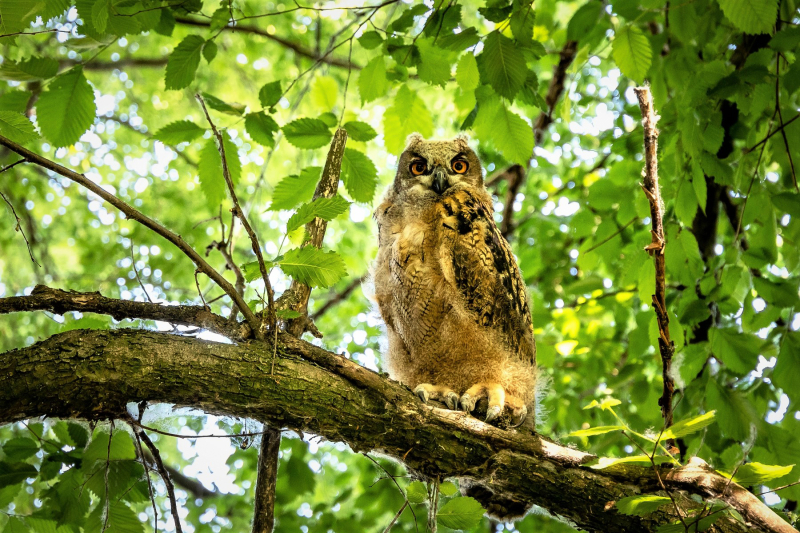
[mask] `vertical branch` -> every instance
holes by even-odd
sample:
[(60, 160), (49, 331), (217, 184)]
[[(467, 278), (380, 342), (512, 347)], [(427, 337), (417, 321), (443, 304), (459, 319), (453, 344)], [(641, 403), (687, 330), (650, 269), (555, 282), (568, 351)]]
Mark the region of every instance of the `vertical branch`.
[[(347, 140), (347, 133), (344, 129), (338, 128), (334, 136), (328, 154), (321, 179), (316, 188), (313, 199), (330, 198), (336, 194), (338, 186), (345, 147)], [(309, 286), (294, 280), (288, 292), (292, 295), (291, 308), (304, 315), (290, 321), (287, 326), (287, 332), (297, 337), (301, 336), (308, 326), (307, 308), (311, 290)], [(327, 220), (316, 218), (306, 225), (307, 239), (303, 245), (310, 245), (320, 249), (327, 227)]]
[(182, 533), (181, 525), (178, 513), (177, 503), (174, 492), (174, 487), (168, 472), (164, 465), (158, 449), (144, 431), (139, 427), (134, 425), (134, 430), (145, 444), (152, 454), (158, 471), (165, 484), (170, 503), (171, 515), (172, 513), (176, 533)]
[(272, 533), (274, 525), (275, 488), (277, 479), (278, 461), (278, 455), (281, 439), (281, 433), (279, 429), (266, 428), (263, 434), (257, 469), (257, 479), (255, 496), (254, 517), (252, 529), (252, 533)]
[[(658, 344), (662, 361), (663, 393), (659, 401), (666, 428), (672, 424), (672, 398), (674, 390), (674, 383), (670, 375), (671, 364), (674, 353), (674, 345), (670, 338), (669, 321), (665, 299), (665, 243), (663, 227), (663, 207), (658, 180), (657, 145), (658, 132), (656, 125), (658, 118), (653, 107), (652, 96), (649, 87), (634, 88), (641, 110), (644, 133), (645, 163), (642, 187), (649, 201), (652, 223), (652, 242), (645, 249), (654, 257), (655, 267), (655, 293), (652, 300), (657, 319), (659, 332)], [(668, 441), (671, 447), (675, 442)]]

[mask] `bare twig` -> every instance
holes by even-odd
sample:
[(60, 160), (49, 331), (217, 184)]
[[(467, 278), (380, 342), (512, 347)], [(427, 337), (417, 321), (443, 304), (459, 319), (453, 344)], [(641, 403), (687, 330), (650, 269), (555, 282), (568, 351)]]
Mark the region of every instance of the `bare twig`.
[(110, 467), (110, 453), (113, 436), (114, 424), (112, 419), (110, 426), (109, 438), (107, 448), (107, 455), (104, 474), (104, 492), (105, 506), (104, 521), (102, 531), (104, 532), (108, 526), (110, 501), (109, 494), (109, 481), (108, 479)]
[[(388, 479), (391, 479), (394, 484), (407, 503), (409, 503), (405, 491), (404, 492), (396, 480), (396, 476), (393, 475), (376, 460), (367, 453), (361, 453), (371, 461), (379, 468), (384, 472)], [(418, 532), (418, 527), (416, 514), (414, 511), (413, 507), (409, 507), (412, 513), (415, 523), (415, 528)]]
[(785, 132), (784, 123), (780, 106), (780, 62), (782, 57), (782, 53), (778, 53), (776, 63), (776, 108), (778, 115), (780, 128), (779, 127), (783, 140), (790, 166), (793, 183), (797, 192), (800, 192), (800, 187), (798, 187), (798, 183), (794, 163), (787, 136)]
[(746, 154), (754, 150), (759, 146), (765, 143), (774, 135), (784, 130), (788, 126), (800, 117), (800, 113), (784, 123), (774, 130), (769, 133), (760, 141), (751, 147), (743, 149), (743, 153)]
[[(670, 338), (669, 321), (665, 297), (666, 282), (665, 269), (665, 240), (663, 228), (663, 206), (658, 179), (657, 156), (657, 145), (658, 131), (656, 127), (658, 117), (653, 107), (652, 97), (649, 87), (639, 87), (634, 89), (641, 109), (644, 134), (645, 164), (642, 187), (649, 201), (652, 224), (652, 242), (644, 249), (654, 257), (655, 267), (655, 291), (652, 302), (657, 319), (659, 332), (658, 344), (662, 362), (663, 393), (659, 401), (665, 428), (671, 426), (673, 417), (672, 397), (674, 390), (674, 383), (670, 374), (672, 358), (674, 354), (674, 345)], [(674, 446), (674, 438), (667, 441), (668, 447)]]
[[(138, 432), (133, 427), (137, 454), (141, 459), (144, 468), (148, 486), (148, 491), (154, 515), (154, 533), (157, 533), (157, 529), (158, 515), (152, 483), (150, 476), (150, 467), (149, 463), (145, 458), (144, 450), (143, 449), (141, 439)], [(141, 421), (147, 402), (143, 401), (138, 404), (138, 421)]]
[(279, 429), (265, 428), (262, 440), (257, 469), (257, 480), (255, 494), (254, 515), (252, 533), (272, 533), (274, 526), (274, 516), (275, 494), (278, 465), (278, 457), (281, 439), (281, 433)]
[[(210, 117), (203, 98), (199, 93), (194, 96), (199, 101), (209, 124), (216, 138), (222, 162), (223, 175), (234, 206), (230, 211), (240, 219), (245, 230), (250, 238), (252, 249), (257, 258), (260, 270), (266, 289), (268, 297), (268, 323), (270, 328), (275, 329), (276, 320), (273, 288), (272, 288), (258, 238), (242, 210), (232, 181), (226, 156), (223, 138), (221, 134)], [(262, 339), (265, 332), (265, 325), (263, 321), (257, 335)]]
[(401, 507), (387, 526), (382, 533), (388, 533), (397, 521), (404, 511), (409, 504), (408, 500), (406, 500)]
[[(16, 224), (14, 229), (22, 234), (25, 241), (30, 258), (34, 264), (40, 267), (42, 266), (36, 261), (32, 251), (31, 245), (20, 223), (21, 221), (20, 217), (17, 214), (12, 204), (1, 191), (0, 195), (7, 204), (11, 210), (12, 214), (15, 218)], [(25, 161), (26, 160), (21, 160), (16, 163), (10, 165), (3, 169), (0, 173), (13, 166), (18, 163)]]
[(583, 253), (587, 253), (592, 251), (598, 248), (615, 237), (621, 233), (626, 229), (632, 224), (638, 220), (638, 216), (633, 218), (622, 226), (616, 231), (610, 235), (583, 252)]
[(353, 280), (340, 292), (333, 295), (318, 309), (312, 314), (310, 316), (314, 321), (320, 317), (333, 307), (347, 299), (351, 293), (363, 283), (369, 275), (366, 274)]
[(158, 471), (165, 484), (170, 503), (171, 513), (172, 514), (176, 533), (182, 533), (181, 525), (178, 513), (177, 502), (175, 497), (173, 484), (163, 462), (158, 449), (143, 430), (134, 426), (140, 437), (152, 454)]
[(259, 327), (259, 321), (253, 312), (231, 284), (178, 235), (169, 229), (147, 216), (85, 177), (61, 165), (43, 157), (14, 142), (7, 138), (0, 135), (0, 143), (29, 161), (69, 179), (79, 184), (115, 207), (125, 214), (127, 218), (134, 220), (170, 241), (192, 260), (199, 269), (223, 289), (243, 314), (247, 322), (254, 334), (258, 335)]
[(132, 239), (131, 242), (130, 250), (131, 254), (132, 266), (137, 280), (148, 302), (153, 303), (153, 302), (142, 281), (139, 274), (138, 270), (136, 266), (136, 260), (134, 254), (134, 247)]

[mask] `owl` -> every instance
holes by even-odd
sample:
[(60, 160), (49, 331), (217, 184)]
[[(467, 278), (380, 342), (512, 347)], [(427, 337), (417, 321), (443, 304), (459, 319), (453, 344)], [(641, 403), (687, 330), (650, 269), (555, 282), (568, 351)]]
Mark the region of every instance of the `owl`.
[(418, 134), (412, 134), (399, 160), (396, 178), (375, 213), (379, 231), (379, 251), (373, 267), (374, 296), (387, 329), (388, 345), (385, 360), (390, 376), (409, 386), (424, 402), (436, 398), (452, 409), (472, 413), (478, 401), (487, 400), (486, 422), (502, 417), (516, 427), (528, 418), (527, 426), (532, 427), (536, 379), (536, 350), (526, 288), (509, 245), (494, 222), (491, 198), (484, 186), (481, 163), (462, 135), (452, 140), (426, 140)]

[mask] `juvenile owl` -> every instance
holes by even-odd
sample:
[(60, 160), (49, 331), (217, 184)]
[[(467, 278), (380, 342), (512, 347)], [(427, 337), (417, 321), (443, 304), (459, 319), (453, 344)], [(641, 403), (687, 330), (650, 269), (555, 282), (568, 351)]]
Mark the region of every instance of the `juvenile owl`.
[[(450, 408), (472, 413), (479, 399), (488, 399), (486, 422), (495, 419), (507, 408), (512, 425), (520, 425), (535, 408), (536, 350), (526, 288), (508, 244), (494, 222), (491, 198), (484, 186), (481, 163), (464, 136), (442, 141), (429, 141), (414, 133), (400, 158), (395, 181), (375, 213), (379, 229), (379, 251), (373, 270), (375, 297), (387, 328), (388, 348), (385, 358), (390, 375), (412, 388), (422, 400), (439, 399)], [(533, 415), (526, 426), (532, 426)]]

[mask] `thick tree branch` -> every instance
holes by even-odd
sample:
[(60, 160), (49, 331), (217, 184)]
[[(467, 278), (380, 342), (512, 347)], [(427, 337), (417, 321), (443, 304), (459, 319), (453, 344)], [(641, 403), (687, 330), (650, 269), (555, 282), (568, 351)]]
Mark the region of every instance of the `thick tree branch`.
[[(244, 25), (229, 25), (222, 28), (228, 31), (246, 33), (258, 35), (281, 45), (292, 50), (299, 55), (307, 58), (334, 66), (350, 69), (361, 69), (362, 67), (353, 63), (346, 59), (338, 58), (330, 56), (324, 56), (313, 50), (307, 48), (300, 44), (278, 36), (269, 33), (265, 30), (254, 26)], [(199, 27), (209, 27), (211, 22), (203, 20), (188, 17), (176, 16), (175, 18), (176, 22), (183, 25)]]
[(133, 319), (155, 320), (177, 325), (198, 327), (224, 336), (232, 340), (243, 340), (250, 337), (250, 328), (245, 324), (232, 324), (224, 318), (209, 311), (201, 306), (190, 306), (186, 305), (174, 306), (110, 298), (102, 296), (99, 292), (78, 292), (55, 289), (42, 285), (36, 285), (29, 296), (20, 296), (0, 298), (0, 314), (31, 311), (48, 311), (61, 315), (72, 311), (96, 313), (110, 316), (116, 320)]
[(195, 263), (199, 271), (205, 274), (221, 287), (243, 314), (252, 331), (257, 335), (259, 321), (243, 299), (237, 292), (233, 285), (229, 282), (207, 262), (203, 259), (201, 255), (182, 239), (182, 237), (134, 208), (84, 176), (39, 155), (16, 143), (7, 138), (0, 135), (0, 144), (20, 155), (28, 161), (69, 179), (89, 190), (124, 213), (126, 217), (139, 223), (170, 241)]
[[(587, 467), (593, 456), (554, 443), (537, 435), (493, 427), (463, 413), (424, 405), (405, 387), (351, 361), (285, 334), (280, 334), (273, 377), (272, 367), (273, 346), (266, 343), (221, 344), (161, 333), (129, 330), (103, 331), (76, 330), (56, 335), (26, 348), (5, 352), (0, 359), (0, 424), (36, 417), (126, 418), (128, 402), (153, 401), (194, 407), (210, 413), (257, 419), (274, 427), (287, 427), (347, 443), (354, 451), (377, 451), (403, 462), (413, 471), (442, 479), (460, 476), (484, 487), (483, 502), (500, 497), (524, 507), (536, 504), (570, 520), (579, 527), (591, 531), (618, 532), (651, 531), (674, 518), (668, 507), (642, 517), (621, 515), (609, 503), (633, 494), (660, 491), (653, 468), (619, 464), (600, 470)], [(686, 493), (724, 500), (744, 517), (746, 526), (723, 517), (716, 525), (724, 532), (765, 531), (788, 533), (795, 531), (749, 492), (695, 461), (683, 468), (658, 467), (667, 489), (679, 492), (681, 505), (692, 505)]]

